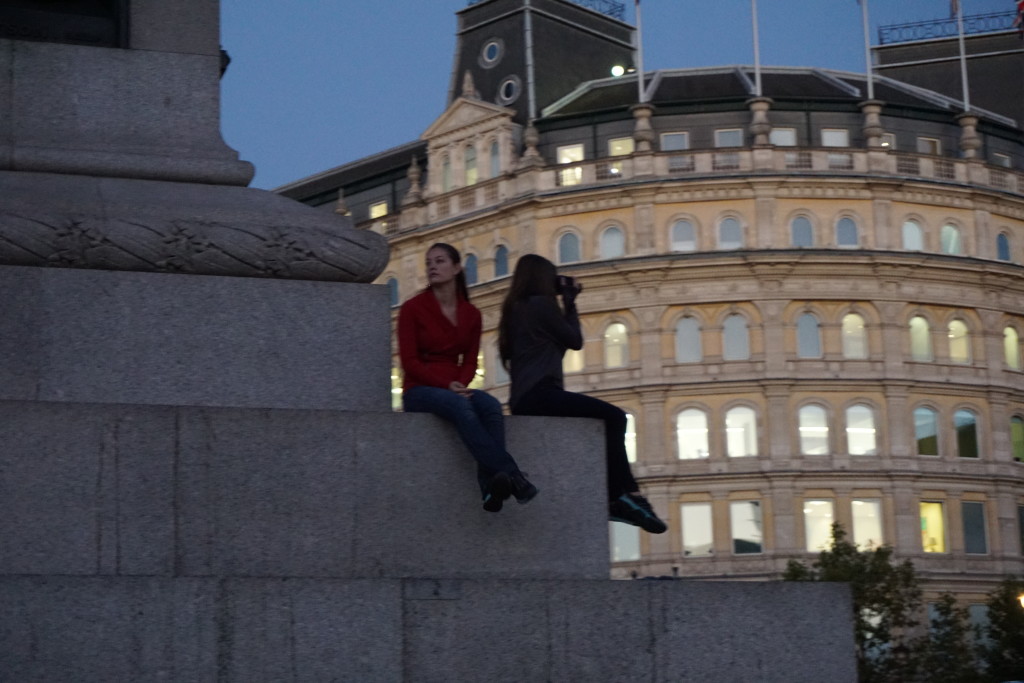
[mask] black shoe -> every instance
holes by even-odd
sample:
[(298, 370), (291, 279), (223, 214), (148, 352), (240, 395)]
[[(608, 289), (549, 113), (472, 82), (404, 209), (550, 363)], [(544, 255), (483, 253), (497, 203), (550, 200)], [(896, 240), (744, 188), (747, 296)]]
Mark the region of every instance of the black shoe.
[(637, 493), (626, 493), (610, 503), (609, 508), (609, 519), (637, 526), (650, 533), (655, 534), (664, 533), (667, 529), (667, 525), (657, 517), (648, 501), (642, 496)]
[(525, 504), (532, 500), (538, 494), (539, 489), (525, 478), (525, 474), (519, 473), (511, 476), (512, 488), (512, 493), (519, 504)]
[(490, 479), (483, 500), (483, 509), (490, 512), (497, 512), (501, 510), (505, 499), (509, 497), (512, 491), (513, 487), (512, 481), (509, 475), (503, 472), (499, 472)]

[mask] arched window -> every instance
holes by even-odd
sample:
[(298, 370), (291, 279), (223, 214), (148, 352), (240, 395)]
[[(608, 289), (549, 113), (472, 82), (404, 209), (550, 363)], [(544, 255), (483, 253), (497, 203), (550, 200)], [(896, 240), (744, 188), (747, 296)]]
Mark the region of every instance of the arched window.
[(1011, 253), (1009, 236), (1004, 233), (1000, 233), (997, 237), (996, 246), (997, 244), (997, 259), (1004, 261), (1011, 261)]
[(737, 457), (754, 456), (758, 455), (756, 415), (753, 409), (741, 406), (730, 409), (726, 414), (725, 420), (726, 436), (726, 449), (728, 457)]
[(391, 307), (399, 305), (399, 285), (396, 278), (389, 278), (386, 282), (389, 294), (389, 303)]
[(719, 222), (718, 229), (718, 249), (738, 249), (743, 247), (743, 241), (742, 228), (738, 220), (732, 217), (726, 217)]
[(923, 240), (923, 233), (919, 224), (914, 220), (908, 220), (903, 223), (902, 231), (903, 241), (903, 249), (910, 251), (923, 251), (924, 247)]
[(1010, 421), (1011, 453), (1015, 461), (1020, 462), (1024, 462), (1024, 417), (1020, 416), (1013, 416)]
[(621, 323), (611, 323), (606, 329), (604, 335), (604, 355), (606, 368), (616, 368), (625, 367), (629, 361), (628, 332), (626, 326)]
[(689, 220), (679, 219), (672, 225), (671, 234), (671, 247), (673, 252), (690, 252), (697, 250), (696, 237), (696, 233), (694, 225)]
[(909, 325), (911, 356), (914, 361), (929, 361), (933, 360), (931, 340), (931, 330), (928, 322), (923, 316), (915, 316), (910, 320)]
[(859, 314), (851, 313), (842, 318), (842, 346), (844, 359), (866, 359), (868, 355), (868, 348), (867, 337), (864, 320)]
[(822, 406), (816, 405), (807, 405), (800, 408), (798, 415), (798, 427), (801, 455), (825, 455), (829, 453), (829, 428), (826, 410)]
[(1012, 327), (1006, 327), (1003, 332), (1004, 340), (1004, 358), (1007, 368), (1014, 370), (1022, 370), (1022, 365), (1018, 331)]
[(563, 357), (562, 365), (563, 373), (568, 374), (583, 371), (585, 358), (583, 350), (567, 349)]
[(847, 452), (851, 455), (877, 455), (876, 430), (874, 412), (869, 405), (857, 404), (846, 409), (846, 424)]
[(503, 245), (499, 245), (495, 251), (494, 262), (495, 278), (500, 277), (507, 276), (509, 272), (508, 253), (508, 249)]
[(470, 286), (474, 285), (478, 282), (477, 259), (475, 255), (470, 254), (465, 257), (463, 265), (463, 269), (465, 276), (466, 284)]
[(581, 260), (580, 253), (580, 242), (579, 238), (575, 233), (567, 232), (560, 237), (558, 243), (558, 255), (559, 263), (564, 264), (577, 262)]
[(500, 151), (498, 140), (492, 142), (490, 149), (490, 178), (496, 178), (500, 175), (501, 167)]
[(636, 421), (634, 415), (630, 413), (626, 413), (626, 429), (624, 442), (628, 462), (633, 463), (637, 462), (637, 440)]
[(956, 432), (958, 456), (964, 458), (979, 458), (979, 451), (977, 421), (977, 417), (973, 411), (962, 409), (954, 412), (954, 427)]
[(941, 230), (941, 252), (945, 254), (958, 255), (963, 255), (963, 244), (960, 230), (952, 224), (945, 224)]
[(746, 318), (739, 314), (734, 314), (727, 317), (723, 324), (723, 360), (746, 360), (750, 358), (749, 335)]
[(682, 363), (700, 362), (703, 357), (699, 322), (694, 317), (684, 317), (677, 322), (675, 333), (675, 354), (677, 362)]
[(836, 223), (836, 246), (843, 248), (854, 248), (859, 246), (859, 242), (858, 229), (856, 223), (850, 217), (843, 217)]
[(681, 411), (677, 416), (676, 423), (678, 459), (696, 459), (707, 458), (709, 454), (708, 425), (707, 415), (704, 411), (694, 408)]
[(949, 349), (949, 358), (952, 363), (967, 364), (971, 362), (970, 341), (966, 324), (960, 320), (954, 320), (949, 323), (948, 329)]
[(612, 226), (608, 228), (601, 233), (600, 240), (600, 257), (603, 259), (621, 258), (625, 252), (625, 238), (623, 232), (620, 228)]
[(441, 178), (442, 192), (449, 192), (452, 188), (452, 167), (450, 157), (445, 155), (442, 160)]
[(465, 185), (469, 186), (476, 184), (478, 180), (477, 155), (475, 147), (470, 145), (465, 148), (464, 154), (465, 176)]
[(822, 355), (819, 321), (815, 315), (811, 313), (803, 313), (797, 320), (797, 355), (801, 358), (820, 358)]
[(804, 216), (798, 216), (791, 221), (791, 242), (792, 246), (797, 248), (814, 246), (813, 226), (808, 218)]
[(938, 420), (936, 411), (927, 407), (918, 407), (913, 412), (915, 435), (918, 455), (938, 456), (939, 452), (938, 447)]

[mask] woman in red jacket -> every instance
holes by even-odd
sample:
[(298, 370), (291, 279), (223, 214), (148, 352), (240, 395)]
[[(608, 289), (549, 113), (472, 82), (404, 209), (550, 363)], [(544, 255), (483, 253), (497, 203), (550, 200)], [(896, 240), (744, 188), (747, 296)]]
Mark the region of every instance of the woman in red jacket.
[(526, 479), (505, 447), (503, 416), (500, 402), (485, 392), (467, 388), (476, 371), (482, 324), (480, 311), (469, 302), (468, 290), (458, 251), (448, 244), (436, 243), (426, 253), (428, 288), (402, 304), (398, 319), (399, 354), (404, 374), (403, 403), (405, 411), (433, 413), (453, 423), (466, 446), (478, 463), (478, 477), (485, 511), (498, 512), (508, 497), (514, 496), (519, 503), (527, 503), (539, 490)]

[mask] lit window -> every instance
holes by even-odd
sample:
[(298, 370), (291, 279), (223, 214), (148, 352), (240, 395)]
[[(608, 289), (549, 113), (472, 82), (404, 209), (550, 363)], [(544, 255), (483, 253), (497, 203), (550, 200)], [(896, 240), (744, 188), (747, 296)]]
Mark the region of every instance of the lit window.
[(403, 383), (401, 374), (396, 366), (391, 368), (391, 405), (393, 411), (401, 411), (403, 407)]
[(509, 272), (508, 253), (508, 249), (503, 245), (499, 245), (495, 251), (494, 261), (495, 277), (500, 277), (507, 276)]
[(763, 552), (763, 526), (761, 506), (760, 501), (732, 501), (730, 505), (730, 519), (731, 535), (734, 554), (758, 554)]
[[(573, 164), (577, 164), (583, 161), (584, 157), (584, 147), (581, 143), (572, 145), (561, 146), (556, 149), (556, 159), (558, 164), (562, 165)], [(572, 167), (558, 169), (559, 176), (558, 179), (560, 185), (565, 186), (576, 185), (582, 183), (582, 167), (577, 165)]]
[(718, 249), (737, 249), (743, 247), (743, 241), (742, 228), (738, 220), (732, 217), (726, 217), (719, 222), (718, 231)]
[(864, 319), (858, 314), (851, 313), (843, 317), (842, 324), (842, 346), (844, 359), (866, 359), (868, 355), (868, 347)]
[(672, 247), (672, 251), (679, 252), (688, 252), (696, 250), (696, 235), (694, 226), (690, 221), (681, 219), (675, 222), (672, 226), (671, 239)]
[(611, 139), (608, 142), (608, 156), (624, 156), (632, 154), (634, 151), (634, 139), (631, 137), (625, 137), (621, 138)]
[(954, 363), (967, 364), (971, 362), (970, 341), (966, 324), (960, 320), (954, 320), (949, 323), (948, 329), (949, 351), (950, 361)]
[(1018, 331), (1012, 327), (1006, 327), (1003, 332), (1004, 344), (1004, 360), (1008, 369), (1015, 370), (1022, 370), (1022, 365)]
[(623, 231), (617, 227), (610, 227), (602, 232), (599, 242), (600, 253), (602, 259), (607, 259), (620, 258), (624, 256), (625, 248), (625, 239)]
[(941, 252), (945, 254), (958, 255), (963, 255), (963, 244), (960, 230), (951, 224), (947, 224), (942, 227), (941, 234)]
[(769, 134), (769, 140), (770, 144), (778, 146), (797, 146), (797, 134), (795, 128), (773, 128)]
[(496, 178), (500, 175), (501, 165), (499, 142), (496, 140), (491, 143), (489, 156), (490, 166), (490, 178)]
[(839, 219), (836, 225), (836, 243), (838, 247), (845, 248), (854, 248), (859, 246), (859, 239), (857, 225), (850, 217), (844, 217)]
[(391, 307), (397, 306), (400, 302), (399, 297), (399, 286), (396, 278), (389, 278), (386, 283), (389, 293), (389, 303)]
[(862, 549), (877, 548), (883, 545), (881, 501), (876, 499), (853, 499), (852, 504), (853, 530), (853, 542)]
[(677, 322), (675, 334), (676, 361), (680, 363), (689, 363), (700, 362), (703, 357), (699, 322), (694, 317), (684, 317)]
[(911, 351), (911, 356), (914, 361), (931, 361), (933, 358), (931, 342), (931, 330), (928, 322), (923, 316), (915, 316), (910, 320), (909, 327)]
[(1010, 421), (1010, 430), (1011, 452), (1015, 461), (1020, 462), (1024, 462), (1024, 417), (1018, 416), (1013, 416)]
[(728, 457), (737, 457), (756, 456), (758, 452), (756, 418), (754, 410), (748, 407), (736, 407), (729, 410), (726, 414), (725, 422), (726, 434), (726, 448)]
[(739, 147), (743, 146), (743, 129), (721, 129), (714, 132), (715, 146), (719, 148), (735, 147)]
[(997, 245), (997, 259), (1003, 261), (1011, 261), (1011, 253), (1009, 237), (1006, 233), (1000, 233), (997, 237), (996, 243)]
[(954, 412), (954, 425), (957, 441), (957, 455), (962, 458), (979, 458), (979, 451), (977, 421), (977, 417), (974, 412), (964, 409)]
[(640, 559), (640, 531), (639, 527), (621, 523), (609, 522), (611, 557), (613, 562), (635, 561)]
[(483, 389), (485, 382), (485, 359), (484, 350), (481, 348), (478, 353), (476, 368), (472, 379), (467, 388), (478, 389)]
[(464, 258), (463, 270), (467, 285), (474, 285), (478, 282), (477, 261), (476, 255), (470, 254)]
[(823, 407), (816, 405), (808, 405), (800, 408), (798, 415), (798, 428), (800, 443), (800, 452), (804, 455), (825, 455), (829, 453), (829, 430), (827, 414)]
[(690, 408), (679, 413), (676, 419), (676, 428), (678, 455), (678, 459), (702, 459), (709, 457), (708, 426), (707, 416), (704, 411), (694, 408)]
[(791, 243), (793, 247), (801, 248), (814, 246), (813, 226), (808, 218), (804, 216), (797, 216), (791, 223)]
[(849, 132), (845, 129), (821, 129), (821, 145), (824, 147), (849, 147)]
[(568, 374), (582, 371), (584, 367), (584, 355), (583, 350), (567, 349), (563, 357), (562, 365), (563, 373)]
[(804, 313), (797, 319), (797, 355), (801, 358), (820, 358), (822, 355), (819, 321), (815, 315), (811, 313)]
[(626, 413), (626, 418), (627, 422), (624, 443), (627, 456), (627, 460), (631, 463), (635, 463), (637, 459), (637, 442), (636, 421), (634, 416), (630, 413)]
[(929, 502), (921, 501), (920, 506), (920, 523), (922, 545), (923, 551), (927, 553), (946, 553), (946, 548), (943, 504), (939, 502)]
[(896, 138), (895, 134), (891, 133), (884, 133), (881, 137), (881, 148), (888, 150), (894, 150), (897, 148), (896, 143)]
[(807, 552), (814, 552), (826, 550), (831, 547), (832, 543), (831, 529), (834, 519), (833, 501), (829, 500), (805, 500), (803, 506), (806, 547)]
[(388, 205), (387, 201), (380, 201), (370, 205), (369, 210), (369, 218), (372, 220), (378, 219), (384, 217), (388, 214)]
[(495, 370), (494, 374), (495, 384), (505, 384), (509, 383), (510, 379), (508, 372), (503, 364), (497, 342), (495, 342), (493, 346), (493, 350), (495, 362)]
[(723, 359), (728, 361), (735, 360), (746, 360), (750, 358), (749, 337), (747, 322), (744, 316), (738, 314), (734, 314), (727, 317), (723, 324)]
[(869, 406), (857, 404), (848, 408), (846, 412), (846, 432), (848, 453), (852, 455), (877, 455), (876, 430), (874, 412)]
[(629, 359), (628, 338), (628, 334), (626, 326), (621, 323), (612, 323), (606, 329), (604, 336), (604, 345), (605, 367), (610, 369), (624, 367), (628, 364)]
[(464, 155), (464, 173), (465, 185), (469, 186), (474, 184), (478, 181), (477, 156), (475, 147), (471, 145), (465, 148)]
[(452, 168), (450, 158), (446, 155), (442, 160), (442, 171), (441, 176), (442, 192), (449, 192), (452, 188)]
[(711, 503), (685, 503), (680, 505), (680, 509), (683, 556), (689, 558), (713, 556), (713, 526), (712, 507)]
[(902, 229), (903, 241), (903, 249), (910, 251), (923, 251), (924, 247), (923, 242), (923, 233), (919, 224), (913, 220), (909, 220), (904, 222)]
[(965, 554), (987, 554), (988, 550), (984, 503), (969, 501), (961, 501), (961, 513), (963, 526), (964, 544)]
[(933, 456), (938, 455), (938, 420), (936, 411), (926, 407), (918, 407), (913, 412), (915, 431), (915, 437), (918, 455), (926, 455)]
[(564, 264), (577, 262), (581, 260), (580, 253), (580, 242), (578, 236), (572, 232), (567, 232), (560, 237), (558, 243), (558, 259), (560, 264)]
[(662, 133), (660, 137), (662, 151), (683, 151), (689, 149), (689, 140), (687, 132), (671, 132), (667, 133)]
[(917, 137), (917, 153), (937, 156), (941, 154), (941, 143), (939, 139), (926, 137)]

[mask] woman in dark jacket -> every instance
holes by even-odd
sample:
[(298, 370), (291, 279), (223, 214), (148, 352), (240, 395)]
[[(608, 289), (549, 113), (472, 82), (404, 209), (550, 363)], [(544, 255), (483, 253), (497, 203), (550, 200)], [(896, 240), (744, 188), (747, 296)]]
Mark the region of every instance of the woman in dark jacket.
[[(564, 390), (562, 359), (566, 349), (582, 349), (583, 341), (575, 301), (582, 288), (571, 278), (557, 275), (555, 265), (539, 255), (527, 254), (519, 259), (503, 306), (499, 330), (499, 352), (511, 379), (509, 406), (514, 415), (527, 415), (598, 418), (605, 422), (607, 473), (610, 519), (638, 526), (651, 533), (662, 533), (668, 528), (653, 511), (649, 502), (641, 495), (631, 472), (625, 449), (626, 413), (619, 408), (600, 399)], [(563, 306), (558, 303), (559, 294), (562, 298)]]

